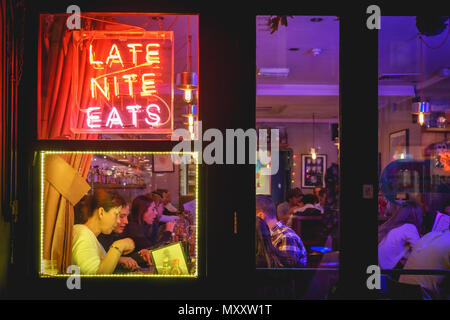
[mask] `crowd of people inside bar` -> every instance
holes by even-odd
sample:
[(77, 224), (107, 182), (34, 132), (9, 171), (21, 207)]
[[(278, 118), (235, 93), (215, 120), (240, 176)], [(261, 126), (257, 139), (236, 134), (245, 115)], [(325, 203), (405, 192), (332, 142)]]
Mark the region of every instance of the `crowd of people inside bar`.
[[(424, 221), (424, 214), (423, 205), (411, 200), (399, 201), (388, 201), (385, 215), (389, 218), (379, 226), (378, 235), (378, 251), (379, 265), (381, 269), (389, 269), (450, 270), (450, 200), (445, 201), (434, 222), (432, 227), (427, 227)], [(300, 188), (291, 189), (287, 193), (286, 200), (276, 206), (269, 195), (256, 195), (256, 266), (260, 268), (299, 268), (311, 266), (308, 261), (311, 251), (293, 225), (293, 220), (299, 216), (324, 216), (327, 194), (326, 189), (317, 186), (312, 194), (303, 194)], [(391, 277), (397, 282), (420, 286), (423, 299), (450, 299), (450, 280), (448, 275), (422, 274), (398, 274)], [(322, 233), (317, 235), (325, 248), (335, 248), (331, 231), (322, 223)]]
[(192, 250), (194, 235), (188, 226), (193, 226), (193, 214), (188, 210), (178, 210), (170, 201), (170, 191), (163, 189), (158, 189), (150, 193), (137, 196), (129, 203), (118, 193), (111, 189), (96, 189), (81, 200), (75, 208), (75, 223), (73, 230), (72, 264), (80, 267), (81, 274), (103, 274), (122, 273), (145, 270), (153, 266), (150, 250), (161, 247), (170, 243), (179, 241), (183, 242), (183, 248), (187, 248), (186, 257), (189, 257)]
[[(314, 266), (308, 258), (316, 250), (329, 251), (333, 250), (337, 251), (337, 238), (333, 236), (331, 230), (334, 228), (329, 228), (326, 221), (330, 221), (328, 213), (324, 208), (327, 207), (327, 189), (317, 186), (312, 193), (304, 194), (300, 188), (295, 188), (291, 189), (287, 192), (285, 201), (277, 204), (273, 202), (272, 198), (267, 195), (256, 195), (256, 266), (259, 268), (298, 268)], [(315, 228), (310, 225), (306, 226), (306, 229), (316, 229), (314, 233), (301, 232), (299, 227), (294, 223), (296, 217), (317, 217), (317, 223)], [(307, 238), (306, 242), (302, 238), (303, 234)], [(307, 240), (311, 238), (312, 242)]]

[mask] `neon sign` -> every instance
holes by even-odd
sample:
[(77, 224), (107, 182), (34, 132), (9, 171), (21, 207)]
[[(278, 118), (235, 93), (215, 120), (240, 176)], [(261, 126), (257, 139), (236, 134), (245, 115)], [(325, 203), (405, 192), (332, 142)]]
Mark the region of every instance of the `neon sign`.
[[(75, 70), (72, 76), (73, 83), (78, 84), (82, 83), (82, 90), (89, 90), (88, 102), (77, 101), (78, 108), (72, 111), (72, 130), (76, 133), (129, 133), (150, 134), (173, 133), (173, 66), (174, 62), (173, 47), (173, 31), (115, 32), (105, 31), (81, 31), (76, 45), (77, 49), (74, 58)], [(73, 86), (72, 92), (76, 98), (80, 88)], [(81, 112), (83, 116), (83, 122), (79, 121)], [(83, 74), (77, 70), (83, 70)]]

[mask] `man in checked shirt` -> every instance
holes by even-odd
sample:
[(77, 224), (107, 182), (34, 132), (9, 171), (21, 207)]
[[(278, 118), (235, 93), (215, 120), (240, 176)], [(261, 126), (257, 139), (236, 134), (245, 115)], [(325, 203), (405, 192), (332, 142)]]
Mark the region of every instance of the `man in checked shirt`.
[(305, 248), (299, 236), (290, 228), (285, 225), (282, 221), (278, 221), (277, 218), (275, 206), (270, 196), (262, 195), (256, 195), (256, 215), (265, 221), (269, 227), (273, 246), (280, 251), (280, 259), (284, 267), (303, 267), (306, 265), (307, 253)]

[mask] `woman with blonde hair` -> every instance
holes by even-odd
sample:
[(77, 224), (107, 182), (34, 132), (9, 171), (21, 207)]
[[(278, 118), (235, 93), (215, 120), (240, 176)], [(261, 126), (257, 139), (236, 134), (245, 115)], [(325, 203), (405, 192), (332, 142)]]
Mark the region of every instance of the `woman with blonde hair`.
[(410, 252), (420, 238), (419, 231), (421, 227), (423, 218), (422, 209), (420, 205), (412, 201), (406, 201), (398, 206), (397, 210), (393, 210), (393, 213), (389, 220), (380, 226), (378, 230), (378, 258), (380, 267), (384, 269), (401, 268), (409, 255)]

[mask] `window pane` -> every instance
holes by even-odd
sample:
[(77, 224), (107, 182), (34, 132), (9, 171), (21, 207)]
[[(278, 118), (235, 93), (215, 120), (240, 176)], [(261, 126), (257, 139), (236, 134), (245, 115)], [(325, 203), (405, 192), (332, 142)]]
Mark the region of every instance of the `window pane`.
[[(339, 139), (338, 135), (339, 105), (339, 22), (336, 16), (257, 16), (256, 60), (257, 72), (256, 122), (259, 133), (267, 131), (271, 163), (266, 163), (264, 154), (257, 159), (256, 171), (257, 217), (257, 229), (256, 254), (257, 268), (338, 268), (339, 237), (338, 228), (339, 215), (338, 190)], [(273, 144), (279, 144), (279, 150), (273, 151)], [(272, 174), (265, 173), (270, 166), (273, 170)], [(278, 130), (278, 140), (274, 134), (273, 129)]]
[(135, 139), (170, 140), (172, 133), (175, 129), (187, 129), (186, 138), (194, 138), (198, 119), (198, 15), (186, 15), (83, 13), (80, 20), (80, 29), (68, 29), (72, 18), (65, 14), (42, 14), (40, 21), (38, 109), (38, 133), (39, 139)]
[[(380, 178), (378, 251), (380, 268), (385, 269), (444, 269), (449, 267), (439, 255), (448, 255), (450, 248), (449, 222), (450, 204), (450, 169), (448, 161), (450, 147), (448, 141), (450, 106), (450, 49), (448, 17), (427, 18), (407, 16), (405, 17), (382, 17), (379, 35), (379, 171)], [(398, 281), (423, 286), (426, 295), (436, 298), (439, 294), (440, 277), (424, 275), (402, 275)]]
[[(169, 276), (198, 277), (198, 207), (198, 166), (191, 160), (195, 153), (185, 153), (182, 163), (169, 152), (125, 152), (113, 151), (98, 153), (80, 151), (74, 152), (63, 152), (41, 151), (41, 175), (40, 180), (41, 200), (41, 244), (40, 248), (41, 276), (67, 276), (75, 271), (84, 276), (93, 276), (97, 275), (137, 277), (146, 276)], [(190, 190), (181, 193), (180, 190)]]

